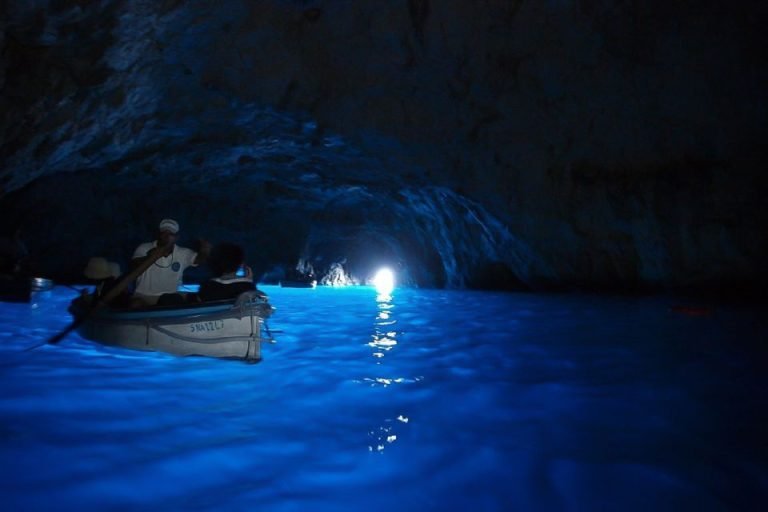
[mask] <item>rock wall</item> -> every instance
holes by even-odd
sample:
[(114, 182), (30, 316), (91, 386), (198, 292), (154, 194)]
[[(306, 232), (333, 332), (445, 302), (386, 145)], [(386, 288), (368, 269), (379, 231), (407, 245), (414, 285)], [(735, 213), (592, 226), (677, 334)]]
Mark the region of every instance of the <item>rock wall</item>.
[[(0, 183), (6, 228), (24, 219), (33, 238), (70, 244), (80, 231), (47, 227), (29, 220), (29, 197), (57, 206), (57, 222), (77, 227), (84, 217), (108, 246), (127, 246), (138, 233), (109, 229), (122, 222), (145, 229), (163, 209), (145, 198), (174, 206), (167, 213), (224, 236), (243, 236), (253, 248), (266, 213), (250, 203), (254, 196), (269, 206), (270, 221), (296, 224), (296, 240), (272, 246), (279, 238), (259, 238), (259, 246), (274, 260), (342, 257), (348, 239), (381, 237), (414, 283), (462, 287), (506, 275), (511, 286), (624, 288), (723, 287), (766, 282), (766, 158), (762, 143), (766, 117), (765, 16), (759, 3), (632, 1), (413, 0), (394, 2), (317, 1), (96, 1), (7, 2), (0, 39)], [(107, 206), (87, 201), (94, 175), (117, 195)], [(334, 210), (335, 199), (357, 189), (371, 198)], [(71, 180), (66, 198), (40, 197), (57, 180)], [(375, 203), (401, 205), (385, 223), (370, 214)], [(246, 229), (230, 228), (233, 207), (239, 212), (247, 204)], [(477, 220), (464, 222), (465, 209), (450, 205), (472, 205)], [(157, 190), (180, 183), (172, 195)], [(489, 225), (498, 226), (490, 236), (479, 234)], [(404, 219), (423, 219), (425, 228)], [(451, 200), (434, 202), (444, 192)]]

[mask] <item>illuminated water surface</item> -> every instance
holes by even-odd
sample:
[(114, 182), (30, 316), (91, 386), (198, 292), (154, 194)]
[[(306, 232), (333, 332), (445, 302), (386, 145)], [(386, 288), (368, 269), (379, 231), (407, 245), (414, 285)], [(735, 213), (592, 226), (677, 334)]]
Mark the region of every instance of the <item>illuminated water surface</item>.
[(137, 352), (91, 344), (73, 333), (60, 344), (25, 351), (68, 325), (67, 304), (75, 292), (61, 286), (36, 298), (36, 304), (0, 304), (0, 463), (0, 502), (5, 510), (263, 510), (267, 511), (570, 510), (745, 510), (765, 501), (768, 484), (766, 430), (768, 409), (764, 309), (721, 305), (710, 309), (684, 309), (669, 298), (600, 298), (578, 295), (529, 295), (396, 289), (388, 298), (369, 287), (350, 288), (284, 289), (266, 286), (277, 311), (270, 323), (278, 343), (263, 346), (263, 362), (255, 364)]

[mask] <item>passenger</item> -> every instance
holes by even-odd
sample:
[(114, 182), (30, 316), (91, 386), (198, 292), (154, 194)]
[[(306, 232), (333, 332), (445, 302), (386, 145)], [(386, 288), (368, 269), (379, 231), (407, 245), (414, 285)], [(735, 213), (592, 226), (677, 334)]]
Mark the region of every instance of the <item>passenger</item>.
[(196, 266), (206, 261), (210, 252), (210, 243), (201, 239), (199, 252), (175, 244), (179, 236), (179, 223), (172, 219), (163, 219), (158, 226), (158, 234), (156, 240), (139, 245), (134, 252), (131, 266), (134, 270), (147, 259), (156, 255), (157, 251), (163, 251), (163, 255), (158, 258), (152, 265), (137, 278), (135, 291), (133, 296), (132, 307), (138, 307), (160, 305), (180, 304), (185, 302), (185, 295), (179, 293), (178, 288), (182, 281), (183, 273), (189, 266)]
[[(115, 262), (110, 262), (101, 257), (91, 257), (84, 271), (84, 276), (89, 279), (95, 281), (96, 285), (91, 299), (96, 298), (101, 299), (118, 283), (121, 272), (119, 264)], [(127, 307), (130, 302), (130, 296), (126, 290), (109, 300), (109, 305), (117, 307)]]
[(90, 257), (84, 272), (85, 277), (96, 282), (96, 286), (94, 292), (94, 296), (100, 298), (108, 292), (114, 285), (120, 275), (119, 264), (112, 262), (108, 262), (104, 257)]
[(230, 243), (221, 243), (214, 248), (210, 259), (210, 267), (216, 277), (202, 283), (199, 289), (198, 296), (201, 301), (208, 301), (232, 299), (244, 292), (256, 290), (260, 295), (266, 296), (257, 290), (253, 280), (253, 274), (251, 268), (244, 264), (244, 251), (240, 246)]

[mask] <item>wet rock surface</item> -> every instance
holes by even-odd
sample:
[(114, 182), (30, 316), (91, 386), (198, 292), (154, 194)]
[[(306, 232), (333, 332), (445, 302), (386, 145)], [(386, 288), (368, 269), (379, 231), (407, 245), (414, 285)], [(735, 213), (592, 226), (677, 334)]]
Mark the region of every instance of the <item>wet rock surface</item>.
[(189, 246), (195, 237), (242, 243), (259, 271), (310, 262), (320, 272), (341, 260), (352, 277), (364, 283), (379, 264), (394, 266), (401, 280), (411, 285), (516, 289), (579, 288), (639, 290), (679, 288), (706, 289), (762, 286), (766, 281), (766, 156), (761, 144), (766, 120), (763, 11), (757, 1), (737, 10), (713, 1), (686, 4), (591, 1), (531, 2), (410, 1), (389, 3), (272, 1), (271, 2), (8, 2), (0, 19), (0, 174), (2, 226), (8, 233), (21, 224), (41, 274), (75, 280), (90, 255), (126, 261), (135, 245), (148, 239), (160, 217), (178, 218)]

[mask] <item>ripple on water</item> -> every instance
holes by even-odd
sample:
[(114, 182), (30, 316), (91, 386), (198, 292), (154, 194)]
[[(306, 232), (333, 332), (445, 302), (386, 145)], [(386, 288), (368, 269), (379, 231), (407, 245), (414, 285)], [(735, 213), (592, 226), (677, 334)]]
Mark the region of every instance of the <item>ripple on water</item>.
[(69, 325), (66, 307), (74, 292), (58, 288), (36, 306), (0, 304), (0, 353), (0, 455), (6, 468), (0, 496), (8, 510), (50, 509), (52, 504), (77, 503), (81, 509), (247, 510), (443, 510), (692, 509), (738, 509), (763, 496), (768, 456), (759, 427), (768, 421), (765, 366), (747, 351), (757, 343), (764, 311), (719, 310), (717, 317), (685, 318), (669, 314), (669, 304), (660, 298), (631, 300), (578, 296), (467, 293), (400, 289), (384, 302), (369, 288), (298, 290), (264, 287), (278, 308), (270, 323), (278, 343), (263, 345), (263, 361), (255, 364), (137, 352), (92, 344), (73, 333), (58, 345), (23, 352)]

